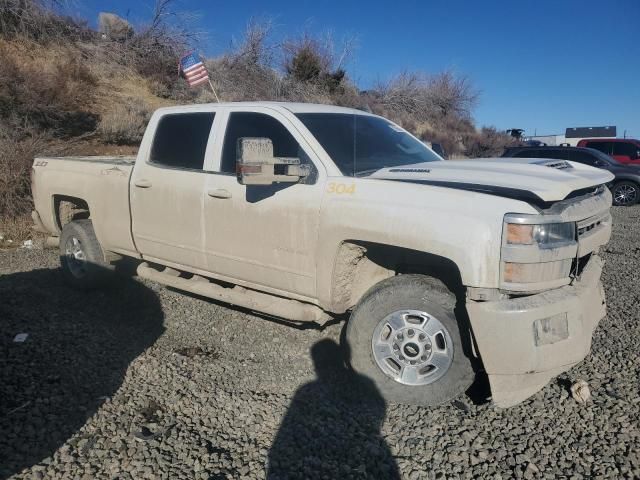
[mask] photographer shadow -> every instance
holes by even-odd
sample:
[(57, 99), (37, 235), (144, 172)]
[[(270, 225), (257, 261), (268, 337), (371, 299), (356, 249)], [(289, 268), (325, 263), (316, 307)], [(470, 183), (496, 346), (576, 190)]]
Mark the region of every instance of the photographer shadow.
[[(104, 402), (117, 392), (132, 361), (152, 345), (164, 330), (162, 309), (156, 293), (133, 279), (120, 278), (115, 287), (85, 292), (72, 289), (64, 284), (59, 269), (40, 269), (34, 271), (0, 275), (0, 478), (5, 478), (45, 461), (85, 424)], [(17, 333), (29, 334), (24, 342), (14, 342)]]
[(311, 347), (311, 354), (318, 379), (304, 385), (297, 390), (278, 431), (268, 455), (267, 478), (271, 480), (325, 478), (347, 478), (400, 479), (396, 462), (381, 434), (381, 427), (385, 416), (386, 404), (373, 381), (346, 368), (343, 359), (343, 351), (337, 343), (329, 339), (323, 339)]

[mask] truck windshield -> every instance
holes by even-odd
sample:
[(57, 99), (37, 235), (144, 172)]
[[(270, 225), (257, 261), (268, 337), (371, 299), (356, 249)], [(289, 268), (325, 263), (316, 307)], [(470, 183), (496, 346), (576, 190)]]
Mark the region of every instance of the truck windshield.
[(296, 115), (315, 137), (345, 176), (364, 176), (386, 167), (395, 167), (442, 160), (440, 157), (402, 129), (388, 121), (381, 118), (367, 115), (332, 113), (301, 113)]

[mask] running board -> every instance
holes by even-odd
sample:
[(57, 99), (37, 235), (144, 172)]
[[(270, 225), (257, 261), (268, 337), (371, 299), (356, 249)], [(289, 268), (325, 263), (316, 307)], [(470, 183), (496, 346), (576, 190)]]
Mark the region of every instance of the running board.
[(158, 270), (152, 267), (145, 261), (137, 267), (137, 276), (175, 288), (220, 301), (289, 320), (299, 322), (316, 322), (322, 324), (326, 322), (330, 317), (326, 312), (317, 306), (260, 292), (242, 287), (237, 285), (226, 287), (211, 281), (205, 277), (197, 275), (186, 278), (180, 276), (182, 272), (168, 267)]

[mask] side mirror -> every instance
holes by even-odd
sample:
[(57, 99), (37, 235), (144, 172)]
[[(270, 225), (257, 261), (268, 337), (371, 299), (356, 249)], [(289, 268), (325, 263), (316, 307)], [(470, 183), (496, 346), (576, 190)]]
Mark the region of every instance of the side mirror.
[(270, 185), (276, 183), (296, 183), (310, 174), (310, 167), (306, 165), (300, 165), (300, 158), (290, 158), (274, 157), (272, 140), (268, 138), (259, 138), (243, 137), (238, 139), (237, 148), (236, 171), (238, 182), (243, 185)]

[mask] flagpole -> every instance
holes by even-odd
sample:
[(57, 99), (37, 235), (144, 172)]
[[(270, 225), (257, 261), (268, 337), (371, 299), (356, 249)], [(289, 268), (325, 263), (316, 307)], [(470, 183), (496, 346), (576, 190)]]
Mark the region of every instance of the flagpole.
[(212, 91), (216, 99), (217, 103), (220, 103), (220, 101), (216, 92), (210, 79), (209, 77), (208, 81)]

